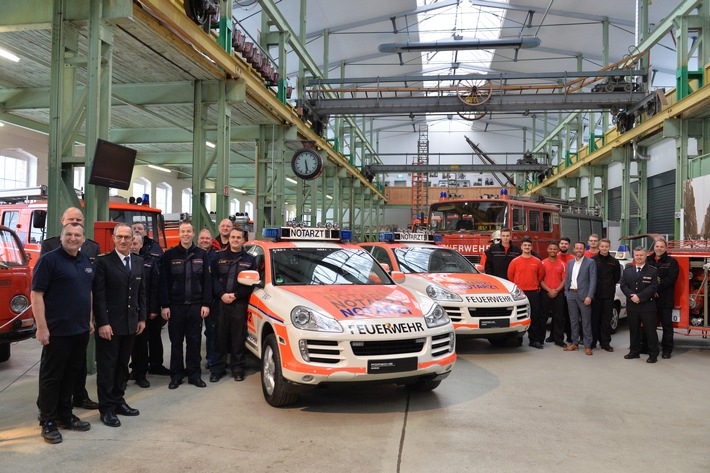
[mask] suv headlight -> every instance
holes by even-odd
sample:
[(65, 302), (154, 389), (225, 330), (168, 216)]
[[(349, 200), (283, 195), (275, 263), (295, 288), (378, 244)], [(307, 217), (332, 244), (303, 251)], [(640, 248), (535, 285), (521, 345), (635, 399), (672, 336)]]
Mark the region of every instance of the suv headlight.
[(343, 330), (340, 324), (332, 317), (303, 306), (296, 306), (291, 312), (291, 318), (293, 325), (297, 328), (304, 330), (327, 332), (342, 332)]
[(426, 294), (431, 298), (438, 301), (453, 302), (462, 302), (462, 298), (455, 293), (445, 288), (435, 285), (431, 285), (426, 288)]
[(428, 312), (424, 315), (425, 321), (428, 327), (432, 328), (448, 324), (450, 320), (446, 312), (440, 305), (435, 303), (432, 306)]
[(519, 288), (516, 284), (511, 291), (511, 295), (515, 301), (517, 301), (524, 300), (526, 297), (525, 293), (521, 290)]

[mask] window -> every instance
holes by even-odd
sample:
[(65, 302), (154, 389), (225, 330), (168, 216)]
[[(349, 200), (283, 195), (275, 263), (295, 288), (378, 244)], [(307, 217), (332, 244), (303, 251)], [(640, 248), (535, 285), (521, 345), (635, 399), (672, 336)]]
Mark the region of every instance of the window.
[(143, 197), (144, 194), (151, 195), (151, 182), (145, 178), (139, 177), (134, 179), (133, 188), (133, 196), (138, 197)]
[(234, 215), (238, 212), (240, 212), (240, 202), (239, 200), (235, 198), (236, 199), (231, 199), (230, 204), (230, 215)]
[(155, 207), (161, 209), (165, 213), (172, 213), (172, 188), (168, 183), (162, 182), (156, 185), (156, 190)]
[(74, 189), (83, 191), (85, 183), (85, 166), (77, 166), (73, 168), (73, 185)]
[(529, 213), (529, 230), (535, 232), (539, 232), (540, 230), (540, 211), (538, 210), (531, 211)]
[(525, 210), (521, 207), (515, 207), (511, 210), (513, 210), (513, 225), (512, 230), (517, 231), (522, 231), (526, 230), (525, 214)]
[(40, 243), (45, 239), (46, 210), (34, 210), (32, 213), (32, 219), (30, 227), (30, 236), (29, 243)]
[(211, 212), (212, 208), (212, 200), (211, 193), (205, 193), (204, 196), (204, 205), (208, 212)]
[(552, 232), (553, 229), (552, 224), (552, 214), (549, 212), (543, 212), (543, 231), (546, 232)]
[(7, 189), (23, 188), (36, 185), (36, 178), (37, 158), (33, 155), (19, 148), (13, 148), (0, 151), (0, 189)]
[(184, 213), (190, 214), (192, 210), (192, 192), (191, 188), (186, 188), (182, 190), (181, 201), (181, 212)]
[(5, 211), (2, 217), (2, 225), (3, 225), (15, 231), (18, 229), (16, 227), (19, 222), (19, 211)]
[(245, 205), (244, 211), (247, 215), (251, 217), (252, 220), (255, 220), (255, 217), (253, 209), (253, 204), (250, 202), (246, 202)]

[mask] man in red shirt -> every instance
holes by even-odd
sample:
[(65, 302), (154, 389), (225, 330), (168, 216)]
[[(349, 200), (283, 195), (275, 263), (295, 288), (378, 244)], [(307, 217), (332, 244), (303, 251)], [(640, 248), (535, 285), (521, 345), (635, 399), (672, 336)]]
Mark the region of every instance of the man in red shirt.
[(531, 325), (528, 332), (529, 340), (529, 346), (540, 349), (544, 348), (544, 344), (546, 319), (542, 317), (539, 308), (540, 302), (540, 282), (545, 278), (545, 269), (541, 261), (532, 255), (532, 242), (530, 238), (524, 237), (521, 242), (521, 248), (522, 254), (511, 261), (507, 271), (508, 279), (519, 287), (527, 296), (530, 306)]
[(565, 312), (564, 306), (566, 303), (564, 295), (564, 281), (566, 273), (566, 264), (557, 257), (559, 249), (558, 244), (553, 242), (549, 244), (547, 249), (548, 257), (542, 261), (545, 271), (545, 277), (540, 283), (542, 290), (540, 295), (541, 301), (540, 305), (541, 309), (542, 319), (546, 321), (548, 316), (552, 315), (552, 320), (551, 337), (556, 345), (562, 347), (566, 346), (564, 342)]
[(588, 258), (592, 258), (594, 256), (599, 253), (600, 238), (598, 234), (591, 234), (588, 239), (588, 243), (589, 249), (585, 251), (584, 256)]

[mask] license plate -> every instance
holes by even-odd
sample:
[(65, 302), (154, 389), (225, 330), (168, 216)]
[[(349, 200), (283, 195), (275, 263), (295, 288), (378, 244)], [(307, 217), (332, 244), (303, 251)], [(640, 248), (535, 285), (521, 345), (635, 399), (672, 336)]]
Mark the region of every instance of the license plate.
[(510, 322), (509, 319), (481, 319), (479, 323), (479, 327), (483, 329), (486, 328), (506, 328), (510, 326)]
[(382, 374), (399, 372), (410, 371), (415, 371), (418, 367), (418, 361), (417, 357), (412, 357), (408, 358), (387, 360), (368, 360), (368, 374)]

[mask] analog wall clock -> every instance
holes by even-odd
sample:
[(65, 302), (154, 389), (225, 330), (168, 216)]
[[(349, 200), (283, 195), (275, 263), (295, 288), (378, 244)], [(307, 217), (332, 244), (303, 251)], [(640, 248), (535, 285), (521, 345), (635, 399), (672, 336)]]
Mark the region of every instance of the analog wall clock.
[(311, 149), (301, 149), (294, 154), (292, 158), (292, 169), (295, 175), (300, 178), (306, 180), (310, 180), (314, 179), (320, 175), (324, 168), (324, 163), (322, 158), (319, 153)]

